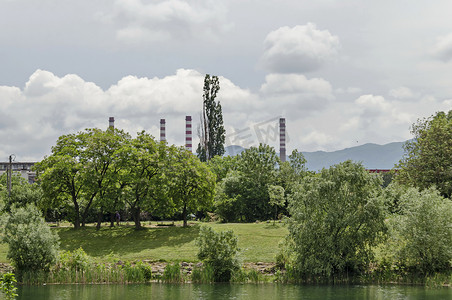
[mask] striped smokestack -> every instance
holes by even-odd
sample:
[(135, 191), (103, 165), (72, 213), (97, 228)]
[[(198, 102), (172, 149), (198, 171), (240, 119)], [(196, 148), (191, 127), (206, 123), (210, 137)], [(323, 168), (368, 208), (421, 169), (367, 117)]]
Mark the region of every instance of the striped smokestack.
[(114, 117), (109, 117), (109, 128), (114, 129), (114, 124), (115, 120)]
[(279, 122), (280, 134), (280, 158), (281, 162), (285, 162), (286, 160), (286, 139), (285, 130), (286, 132), (285, 118), (280, 118)]
[(160, 119), (160, 141), (163, 142), (161, 141), (166, 141), (166, 126), (165, 128), (166, 124), (165, 119)]
[(191, 116), (186, 116), (186, 143), (185, 145), (186, 149), (192, 152), (192, 120)]

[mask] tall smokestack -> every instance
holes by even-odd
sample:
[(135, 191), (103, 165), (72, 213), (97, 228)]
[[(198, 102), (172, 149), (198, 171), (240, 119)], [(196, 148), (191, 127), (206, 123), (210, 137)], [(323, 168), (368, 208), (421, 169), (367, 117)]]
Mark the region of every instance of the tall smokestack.
[(185, 145), (186, 149), (192, 152), (192, 120), (191, 116), (186, 116), (186, 141)]
[(115, 120), (114, 117), (109, 117), (109, 128), (114, 129), (114, 124)]
[(160, 119), (160, 139), (161, 143), (162, 141), (166, 141), (166, 124), (165, 119)]
[(285, 162), (286, 160), (286, 139), (285, 130), (286, 132), (285, 118), (280, 118), (279, 122), (280, 132), (280, 158), (281, 162)]

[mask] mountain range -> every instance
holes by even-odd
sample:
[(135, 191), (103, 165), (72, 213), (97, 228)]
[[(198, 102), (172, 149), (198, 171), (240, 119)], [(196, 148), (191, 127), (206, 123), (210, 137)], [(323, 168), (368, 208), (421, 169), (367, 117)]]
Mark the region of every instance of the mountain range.
[[(360, 162), (368, 169), (392, 169), (397, 164), (404, 154), (403, 146), (406, 142), (394, 142), (389, 144), (381, 145), (370, 143), (331, 152), (320, 151), (310, 152), (302, 152), (307, 161), (306, 166), (310, 171), (317, 171), (331, 166), (347, 160), (351, 160), (356, 162)], [(241, 153), (245, 148), (235, 145), (225, 147), (226, 153), (224, 154), (233, 156)]]

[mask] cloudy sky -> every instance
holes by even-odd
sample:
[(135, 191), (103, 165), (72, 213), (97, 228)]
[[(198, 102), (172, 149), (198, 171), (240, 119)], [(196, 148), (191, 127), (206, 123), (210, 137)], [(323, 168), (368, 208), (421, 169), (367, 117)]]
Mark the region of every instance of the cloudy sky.
[(370, 142), (380, 144), (410, 139), (410, 125), (418, 119), (452, 109), (452, 2), (444, 0), (429, 1), (391, 0), (368, 1), (348, 0), (114, 0), (0, 0), (0, 161), (6, 161), (13, 152), (19, 161), (38, 160), (49, 153), (58, 136), (91, 127), (107, 128), (110, 115), (116, 118), (115, 126), (133, 134), (144, 129), (157, 137), (160, 118), (166, 118), (168, 142), (183, 146), (185, 115), (192, 115), (196, 129), (202, 104), (203, 79), (206, 73), (220, 76), (220, 88), (218, 98), (222, 103), (228, 144), (251, 145), (263, 142), (276, 146), (276, 119), (285, 116), (289, 138), (288, 150), (313, 151), (320, 150), (333, 151)]

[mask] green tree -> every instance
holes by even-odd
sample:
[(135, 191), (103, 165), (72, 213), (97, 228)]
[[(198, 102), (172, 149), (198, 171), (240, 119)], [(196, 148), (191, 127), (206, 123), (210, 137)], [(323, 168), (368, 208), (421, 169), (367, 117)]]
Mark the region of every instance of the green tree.
[(397, 214), (393, 214), (388, 222), (389, 232), (389, 239), (385, 244), (386, 255), (392, 257), (391, 262), (408, 271), (424, 274), (433, 274), (436, 272), (450, 271), (452, 264), (452, 202), (440, 196), (438, 191), (433, 188), (431, 188), (420, 191), (415, 188), (409, 188), (406, 192), (401, 195), (399, 205), (400, 210)]
[(3, 211), (10, 212), (11, 207), (14, 205), (23, 207), (30, 203), (34, 204), (38, 206), (40, 204), (42, 197), (42, 191), (41, 187), (37, 184), (31, 184), (24, 178), (20, 176), (20, 173), (13, 172), (12, 178), (12, 182), (11, 197), (8, 196), (8, 192), (6, 186), (7, 174), (5, 173), (0, 176), (0, 199), (2, 199), (4, 204)]
[(368, 173), (362, 165), (348, 161), (323, 170), (315, 176), (309, 176), (301, 184), (290, 200), (289, 210), (291, 215), (288, 226), (289, 232), (286, 243), (290, 247), (293, 257), (293, 265), (302, 277), (320, 276), (328, 278), (345, 274), (356, 274), (364, 271), (368, 266), (373, 254), (372, 247), (376, 245), (384, 228), (384, 212), (380, 197), (381, 189), (381, 182), (380, 178)]
[(224, 148), (225, 138), (225, 130), (223, 124), (222, 108), (220, 102), (214, 101), (220, 88), (218, 76), (211, 76), (207, 73), (204, 80), (203, 109), (201, 116), (201, 125), (199, 134), (200, 142), (197, 149), (197, 154), (201, 161), (207, 161), (218, 155), (222, 156), (225, 152)]
[(274, 207), (275, 209), (274, 220), (273, 224), (275, 224), (275, 221), (277, 218), (278, 207), (282, 207), (284, 206), (286, 201), (284, 193), (284, 188), (280, 186), (273, 185), (269, 185), (268, 187), (268, 191), (270, 200), (270, 205)]
[(242, 221), (242, 216), (245, 209), (243, 199), (241, 195), (243, 191), (241, 183), (241, 176), (240, 172), (232, 170), (227, 173), (226, 177), (221, 180), (216, 186), (215, 199), (214, 205), (215, 211), (221, 218), (222, 222), (233, 222)]
[[(98, 213), (98, 221), (97, 228), (100, 228), (103, 214), (107, 212), (110, 216), (111, 226), (114, 226), (114, 217), (115, 211), (125, 206), (121, 201), (121, 194), (124, 186), (119, 183), (119, 174), (124, 167), (123, 160), (123, 147), (130, 143), (131, 138), (130, 135), (119, 129), (110, 128), (105, 131), (98, 129), (88, 129), (84, 132), (85, 136), (85, 146), (81, 155), (85, 170), (85, 193), (93, 202), (92, 206), (96, 208)], [(86, 222), (89, 211), (87, 209), (82, 216), (82, 225)]]
[(10, 215), (5, 215), (2, 221), (3, 229), (3, 242), (6, 242), (9, 246), (7, 258), (11, 260), (14, 266), (18, 272), (29, 271), (48, 270), (51, 265), (56, 261), (58, 253), (58, 236), (52, 232), (41, 216), (40, 212), (33, 204), (26, 207), (12, 208)]
[(426, 189), (434, 185), (444, 197), (450, 198), (452, 194), (452, 110), (447, 113), (443, 112), (439, 112), (435, 115), (425, 119), (419, 120), (412, 127), (411, 132), (415, 137), (404, 145), (405, 153), (398, 166), (399, 170), (395, 178), (398, 182), (415, 186), (421, 189)]
[(169, 163), (167, 165), (166, 173), (169, 179), (169, 193), (173, 202), (180, 210), (182, 214), (184, 227), (187, 227), (187, 214), (212, 207), (215, 188), (215, 175), (209, 169), (206, 164), (201, 162), (198, 158), (182, 148), (171, 147), (169, 154)]
[(267, 145), (260, 144), (259, 147), (252, 147), (242, 152), (239, 157), (238, 168), (240, 176), (241, 190), (240, 195), (243, 202), (243, 209), (242, 214), (245, 221), (250, 222), (258, 220), (266, 220), (271, 218), (272, 212), (268, 190), (268, 185), (274, 184), (277, 179), (277, 167), (281, 163), (274, 149)]
[(238, 246), (238, 240), (232, 230), (216, 233), (211, 227), (205, 226), (201, 226), (199, 234), (196, 243), (199, 248), (197, 256), (201, 260), (207, 265), (213, 269), (214, 275), (214, 281), (219, 282), (229, 282), (232, 276), (233, 272), (237, 271), (240, 267), (238, 256), (239, 249)]
[(52, 147), (52, 154), (46, 157), (34, 166), (37, 173), (37, 180), (40, 183), (44, 193), (43, 204), (47, 208), (64, 206), (72, 215), (71, 219), (76, 229), (80, 228), (80, 213), (81, 209), (85, 208), (85, 210), (89, 208), (89, 202), (83, 196), (84, 192), (83, 189), (86, 182), (85, 177), (85, 169), (81, 158), (81, 154), (85, 144), (83, 138), (85, 136), (78, 134), (63, 135), (59, 137), (54, 147)]
[(130, 139), (129, 135), (117, 129), (109, 129), (105, 131), (95, 129), (87, 129), (76, 134), (62, 135), (57, 141), (56, 145), (52, 149), (52, 154), (35, 165), (38, 176), (44, 195), (43, 207), (50, 208), (64, 206), (68, 211), (76, 229), (80, 227), (80, 222), (84, 226), (93, 204), (101, 211), (107, 209), (111, 214), (117, 205), (110, 203), (119, 197), (112, 197), (112, 193), (116, 190), (118, 169), (119, 151), (124, 143)]
[(208, 165), (210, 169), (216, 176), (216, 182), (220, 182), (227, 176), (228, 172), (236, 169), (237, 167), (238, 156), (221, 156), (217, 155), (208, 161)]
[(164, 175), (165, 167), (169, 163), (167, 146), (162, 143), (157, 143), (152, 136), (143, 131), (133, 140), (129, 148), (123, 148), (125, 158), (123, 162), (126, 165), (121, 173), (120, 178), (121, 185), (125, 185), (124, 192), (124, 196), (132, 215), (136, 229), (141, 229), (141, 211), (146, 210), (160, 211), (160, 213), (167, 214), (173, 211), (174, 206), (170, 201), (168, 194), (168, 177)]

